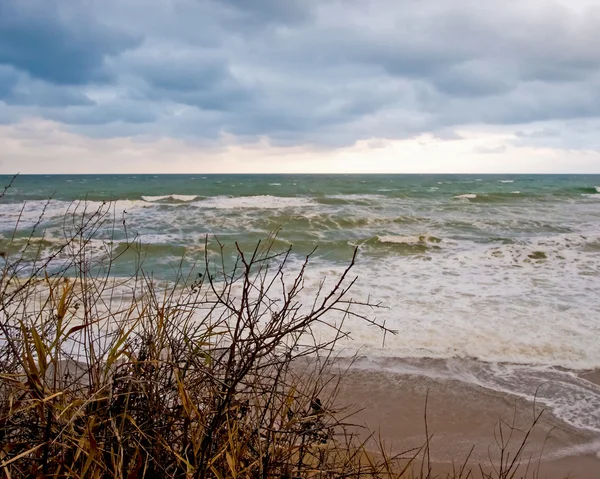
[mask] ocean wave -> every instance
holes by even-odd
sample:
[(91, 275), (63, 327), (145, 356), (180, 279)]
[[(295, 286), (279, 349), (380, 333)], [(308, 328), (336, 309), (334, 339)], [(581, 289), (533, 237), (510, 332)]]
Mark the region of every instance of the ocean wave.
[(596, 186), (592, 188), (587, 188), (579, 189), (579, 191), (583, 191), (582, 195), (580, 196), (591, 198), (600, 198), (600, 186)]
[(435, 250), (441, 250), (440, 244), (442, 239), (432, 235), (377, 235), (355, 243), (366, 255), (373, 254), (377, 255), (380, 252), (388, 254), (392, 250), (394, 254), (409, 255), (420, 255)]
[(337, 195), (328, 195), (327, 198), (337, 199), (350, 200), (348, 201), (358, 200), (375, 201), (385, 197), (384, 195), (374, 194), (339, 194)]
[(370, 205), (374, 203), (378, 203), (388, 198), (387, 196), (378, 194), (340, 194), (336, 195), (327, 195), (323, 197), (317, 198), (317, 201), (322, 204), (331, 205), (344, 205), (348, 204), (365, 205)]
[(178, 202), (190, 202), (195, 200), (201, 198), (200, 196), (196, 195), (187, 195), (169, 194), (171, 195), (151, 196), (141, 196), (142, 200), (149, 202), (171, 201)]
[(10, 230), (18, 223), (20, 229), (25, 229), (40, 225), (45, 226), (49, 223), (69, 217), (91, 216), (96, 213), (105, 214), (111, 211), (120, 214), (125, 211), (131, 212), (137, 209), (151, 206), (152, 205), (141, 200), (98, 201), (82, 200), (71, 201), (53, 200), (39, 200), (27, 201), (17, 205), (13, 203), (6, 203), (0, 204), (0, 231)]
[[(599, 329), (595, 313), (597, 302), (595, 292), (600, 261), (576, 248), (550, 247), (542, 244), (504, 245), (497, 249), (503, 256), (490, 255), (495, 251), (487, 247), (465, 249), (461, 247), (440, 249), (434, 254), (413, 238), (405, 238), (413, 244), (400, 244), (404, 251), (418, 254), (414, 261), (406, 261), (402, 254), (366, 255), (357, 267), (358, 282), (354, 293), (356, 297), (368, 297), (374, 293), (389, 308), (379, 316), (403, 334), (388, 339), (385, 350), (378, 348), (378, 337), (360, 325), (349, 324), (358, 347), (368, 346), (370, 354), (401, 357), (476, 358), (485, 361), (500, 361), (559, 366), (580, 369), (600, 366), (600, 350), (596, 340)], [(573, 293), (583, 300), (574, 303), (570, 299)], [(523, 296), (523, 287), (528, 293)], [(419, 254), (418, 246), (424, 254)]]
[(579, 187), (571, 188), (567, 191), (572, 191), (582, 193), (593, 194), (600, 193), (600, 186), (594, 186), (592, 187)]
[(512, 183), (515, 181), (513, 180), (499, 180), (500, 183)]
[(381, 236), (377, 236), (378, 241), (382, 243), (407, 244), (425, 244), (430, 243), (437, 244), (443, 241), (439, 238), (431, 235), (417, 235), (411, 236), (389, 235), (385, 235)]
[(306, 197), (280, 197), (268, 195), (258, 195), (254, 196), (246, 196), (234, 197), (222, 196), (207, 198), (202, 201), (193, 203), (193, 207), (221, 209), (245, 209), (249, 208), (256, 209), (273, 209), (294, 208), (311, 207), (317, 204), (314, 199)]
[(467, 202), (486, 203), (513, 203), (516, 201), (524, 201), (530, 199), (537, 199), (543, 201), (543, 198), (530, 194), (525, 194), (519, 190), (518, 191), (504, 192), (462, 194), (453, 197), (453, 199)]
[(464, 200), (476, 199), (478, 195), (474, 194), (460, 194), (462, 195), (457, 195), (452, 198), (459, 199), (466, 199)]
[(359, 228), (368, 228), (393, 224), (395, 225), (412, 224), (428, 220), (414, 216), (404, 216), (386, 217), (332, 214), (323, 212), (315, 211), (314, 209), (310, 212), (306, 212), (295, 214), (286, 215), (286, 213), (270, 215), (258, 221), (252, 218), (248, 219), (256, 225), (264, 225), (264, 229), (268, 231), (283, 227), (288, 231), (300, 230), (306, 233), (312, 231), (317, 234), (328, 231), (341, 230), (353, 230)]

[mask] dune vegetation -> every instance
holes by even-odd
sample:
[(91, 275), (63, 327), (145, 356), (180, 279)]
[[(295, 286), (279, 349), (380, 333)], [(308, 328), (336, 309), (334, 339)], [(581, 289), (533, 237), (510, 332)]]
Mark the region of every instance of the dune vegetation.
[[(50, 249), (40, 239), (44, 210), (28, 238), (2, 238), (0, 292), (0, 472), (8, 479), (37, 477), (110, 478), (259, 478), (433, 477), (426, 434), (421, 448), (396, 455), (387, 454), (383, 444), (367, 448), (365, 434), (356, 434), (352, 413), (335, 395), (341, 374), (333, 374), (337, 341), (345, 335), (344, 320), (351, 316), (380, 329), (382, 336), (397, 333), (370, 319), (368, 312), (379, 305), (354, 301), (350, 295), (356, 253), (341, 276), (324, 280), (307, 305), (303, 291), (310, 254), (301, 266), (290, 267), (290, 249), (274, 252), (272, 236), (249, 251), (209, 240), (193, 274), (179, 271), (177, 281), (158, 281), (143, 268), (143, 244), (128, 234), (126, 225), (109, 203), (92, 212), (81, 202), (65, 215), (63, 239)], [(502, 458), (492, 477), (507, 479), (514, 476), (521, 459), (518, 446), (514, 455)], [(124, 253), (137, 255), (139, 267), (127, 277), (114, 276), (112, 266)], [(111, 228), (125, 230), (126, 241), (94, 243), (97, 232)], [(469, 477), (464, 458), (451, 477)], [(314, 335), (316, 325), (331, 334)]]

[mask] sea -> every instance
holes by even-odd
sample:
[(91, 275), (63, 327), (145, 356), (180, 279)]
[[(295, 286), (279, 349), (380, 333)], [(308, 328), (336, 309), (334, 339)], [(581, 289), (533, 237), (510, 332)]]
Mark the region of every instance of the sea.
[[(157, 278), (173, 280), (181, 269), (192, 268), (203, 257), (206, 240), (250, 250), (257, 242), (277, 230), (275, 247), (283, 250), (292, 244), (291, 269), (316, 247), (307, 272), (306, 301), (324, 278), (332, 282), (346, 267), (358, 247), (352, 299), (382, 304), (368, 314), (399, 334), (383, 336), (378, 329), (358, 320), (348, 320), (344, 327), (352, 334), (340, 343), (341, 354), (356, 355), (358, 367), (459, 380), (502, 393), (539, 401), (569, 425), (600, 434), (600, 387), (584, 378), (583, 372), (600, 369), (600, 175), (139, 175), (35, 175), (18, 177), (0, 200), (0, 233), (5, 247), (13, 236), (12, 248), (20, 248), (33, 227), (41, 245), (50, 249), (64, 234), (65, 214), (78, 208), (92, 210), (109, 201), (117, 226), (125, 222), (127, 233), (102, 228), (94, 240), (124, 242), (137, 238), (145, 245), (143, 268)], [(134, 256), (123, 255), (112, 274), (126, 276), (139, 264)], [(8, 184), (12, 178), (2, 175), (0, 184)]]

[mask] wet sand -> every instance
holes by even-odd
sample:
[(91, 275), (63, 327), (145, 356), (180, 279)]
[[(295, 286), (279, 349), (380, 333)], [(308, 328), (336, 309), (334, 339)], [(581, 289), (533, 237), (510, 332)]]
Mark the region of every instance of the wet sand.
[[(364, 370), (352, 368), (344, 376), (340, 384), (338, 403), (350, 405), (358, 411), (351, 422), (368, 427), (360, 433), (364, 439), (369, 435), (367, 430), (377, 432), (389, 451), (396, 454), (422, 445), (425, 440), (425, 401), (427, 397), (427, 424), (430, 437), (430, 453), (434, 473), (443, 475), (461, 465), (469, 455), (468, 467), (473, 469), (475, 478), (479, 476), (479, 464), (485, 470), (490, 470), (491, 464), (498, 464), (500, 450), (498, 446), (500, 421), (504, 421), (503, 430), (505, 440), (514, 426), (512, 437), (507, 446), (511, 460), (535, 417), (543, 409), (527, 401), (455, 380), (442, 380), (386, 371)], [(590, 432), (570, 427), (544, 410), (525, 447), (517, 478), (525, 474), (527, 462), (531, 462), (530, 469), (539, 464), (539, 478), (559, 479), (568, 477), (575, 479), (596, 479), (600, 477), (600, 437)], [(600, 382), (600, 372), (585, 378)], [(367, 448), (375, 450), (374, 442), (370, 441)]]

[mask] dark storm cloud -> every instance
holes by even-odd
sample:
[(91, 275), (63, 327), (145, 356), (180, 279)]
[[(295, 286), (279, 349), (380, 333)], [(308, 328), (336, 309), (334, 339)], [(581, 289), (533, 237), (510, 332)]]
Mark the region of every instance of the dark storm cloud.
[(137, 44), (135, 37), (101, 24), (89, 15), (83, 3), (78, 1), (68, 2), (57, 0), (0, 0), (0, 63), (11, 65), (30, 74), (31, 76), (59, 84), (84, 84), (88, 82), (108, 79), (108, 72), (103, 70), (104, 58), (108, 55), (115, 55)]
[(69, 0), (0, 0), (0, 101), (4, 101), (4, 118), (35, 114), (68, 124), (73, 130), (93, 136), (166, 135), (211, 140), (226, 132), (251, 141), (266, 135), (276, 144), (314, 143), (336, 146), (371, 137), (404, 138), (424, 132), (450, 137), (454, 128), (471, 124), (504, 125), (600, 118), (600, 12), (592, 9), (581, 13), (554, 2), (538, 0), (479, 2), (465, 0), (291, 1), (193, 0)]

